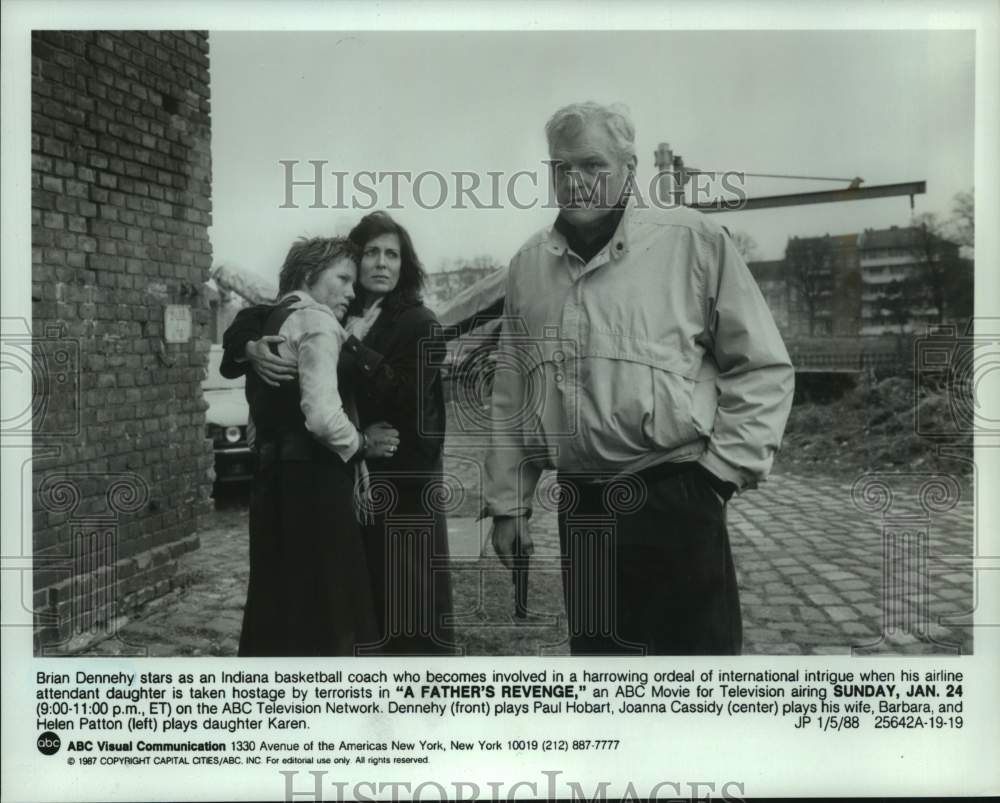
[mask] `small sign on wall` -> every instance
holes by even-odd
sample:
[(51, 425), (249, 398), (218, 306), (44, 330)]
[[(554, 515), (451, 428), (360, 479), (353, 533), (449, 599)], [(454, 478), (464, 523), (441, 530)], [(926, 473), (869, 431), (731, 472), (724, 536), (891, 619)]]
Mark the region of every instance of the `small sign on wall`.
[(190, 306), (185, 305), (169, 304), (164, 307), (164, 338), (166, 343), (185, 343), (190, 341), (192, 332), (192, 318)]

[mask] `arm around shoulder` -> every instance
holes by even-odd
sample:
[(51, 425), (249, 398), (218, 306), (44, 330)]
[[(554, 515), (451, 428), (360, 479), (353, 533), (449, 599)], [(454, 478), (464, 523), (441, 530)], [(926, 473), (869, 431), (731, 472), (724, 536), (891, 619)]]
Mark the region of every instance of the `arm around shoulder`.
[(248, 366), (246, 359), (246, 347), (249, 342), (260, 338), (272, 307), (268, 305), (255, 305), (239, 311), (222, 337), (223, 355), (219, 372), (226, 378), (237, 378), (245, 374)]

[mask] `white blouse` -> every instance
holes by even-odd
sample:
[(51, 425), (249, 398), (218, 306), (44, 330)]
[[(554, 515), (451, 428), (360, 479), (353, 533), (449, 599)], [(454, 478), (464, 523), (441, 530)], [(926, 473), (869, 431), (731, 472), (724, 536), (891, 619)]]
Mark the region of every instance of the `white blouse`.
[(360, 435), (345, 407), (339, 392), (337, 370), (340, 349), (349, 336), (331, 310), (313, 299), (306, 291), (298, 290), (281, 297), (296, 296), (300, 299), (292, 304), (293, 311), (282, 324), (278, 334), (286, 339), (278, 345), (279, 356), (296, 361), (301, 394), (301, 405), (307, 430), (325, 446), (337, 454), (345, 463), (356, 454), (361, 444)]

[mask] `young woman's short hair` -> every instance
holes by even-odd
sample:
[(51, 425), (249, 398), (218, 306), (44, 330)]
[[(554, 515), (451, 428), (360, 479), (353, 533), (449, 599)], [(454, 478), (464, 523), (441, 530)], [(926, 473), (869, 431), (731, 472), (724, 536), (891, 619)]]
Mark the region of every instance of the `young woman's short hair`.
[(340, 237), (319, 237), (307, 238), (303, 237), (298, 239), (290, 248), (279, 275), (279, 296), (300, 289), (307, 289), (313, 285), (323, 271), (342, 258), (349, 258), (357, 265), (360, 258), (360, 252), (356, 245), (348, 238)]

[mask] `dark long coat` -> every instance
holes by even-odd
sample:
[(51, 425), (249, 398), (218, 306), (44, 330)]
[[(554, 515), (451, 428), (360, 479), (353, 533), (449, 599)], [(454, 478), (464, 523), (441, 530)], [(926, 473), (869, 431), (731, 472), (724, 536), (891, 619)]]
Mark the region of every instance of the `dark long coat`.
[[(356, 399), (362, 428), (383, 419), (400, 431), (400, 449), (391, 459), (369, 460), (375, 521), (367, 527), (366, 544), (374, 598), (384, 641), (380, 651), (391, 655), (450, 654), (451, 629), (447, 621), (452, 612), (447, 523), (444, 507), (449, 494), (444, 486), (442, 454), (445, 430), (445, 409), (441, 369), (444, 346), (434, 314), (418, 301), (385, 309), (361, 343), (383, 361), (378, 369), (358, 376)], [(365, 361), (364, 349), (356, 355), (359, 362)]]
[[(452, 613), (447, 520), (441, 501), (449, 496), (443, 487), (443, 447), (445, 427), (445, 408), (440, 363), (444, 353), (443, 340), (436, 333), (437, 321), (429, 308), (414, 300), (384, 309), (362, 342), (350, 340), (341, 355), (342, 383), (353, 389), (361, 427), (385, 420), (400, 431), (400, 447), (391, 459), (369, 460), (373, 522), (365, 526), (364, 540), (367, 565), (380, 637), (370, 654), (431, 655), (453, 653), (451, 630), (448, 620)], [(242, 310), (224, 335), (224, 359), (220, 369), (224, 376), (234, 377), (246, 372), (247, 364), (236, 362), (248, 341), (259, 338), (270, 307), (258, 306)]]
[[(266, 385), (253, 373), (247, 379), (247, 395), (257, 432), (258, 463), (250, 499), (250, 572), (239, 645), (239, 656), (350, 656), (377, 642), (376, 609), (367, 578), (366, 534), (355, 519), (353, 503), (356, 465), (346, 463), (310, 436), (306, 428), (298, 380), (275, 388)], [(292, 309), (286, 303), (272, 310), (263, 325), (263, 333), (276, 334)]]

